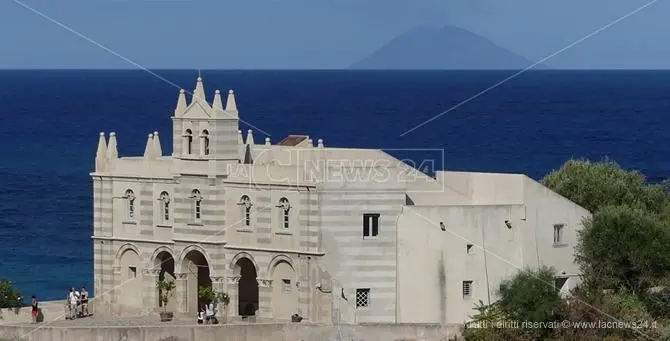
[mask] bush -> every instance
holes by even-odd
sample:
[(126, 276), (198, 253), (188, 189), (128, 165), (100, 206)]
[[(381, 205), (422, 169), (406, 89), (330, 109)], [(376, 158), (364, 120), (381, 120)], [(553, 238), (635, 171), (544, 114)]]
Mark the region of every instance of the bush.
[(21, 295), (19, 291), (15, 289), (10, 281), (6, 279), (0, 279), (0, 308), (10, 308), (19, 307), (23, 305)]
[(587, 283), (591, 287), (602, 289), (617, 289), (624, 287), (636, 294), (640, 293), (664, 278), (670, 270), (670, 228), (654, 214), (638, 209), (620, 206), (616, 207), (611, 206), (603, 208), (594, 214), (592, 219), (585, 222), (585, 228), (578, 233), (580, 241), (576, 248), (576, 261), (580, 266)]

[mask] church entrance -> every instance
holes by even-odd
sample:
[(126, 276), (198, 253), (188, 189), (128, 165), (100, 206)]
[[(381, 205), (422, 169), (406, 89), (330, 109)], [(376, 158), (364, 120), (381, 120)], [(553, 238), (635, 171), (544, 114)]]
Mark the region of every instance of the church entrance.
[[(160, 269), (158, 279), (159, 280), (175, 281), (174, 267), (175, 265), (174, 259), (170, 253), (165, 251), (161, 251), (156, 257), (154, 261), (154, 269)], [(175, 311), (176, 304), (174, 295), (174, 291), (173, 291), (168, 301), (167, 307), (168, 311)], [(156, 288), (157, 292), (157, 300), (160, 296), (160, 290)], [(162, 307), (162, 302), (159, 301), (157, 306)]]
[(238, 305), (238, 311), (240, 316), (249, 316), (256, 315), (259, 305), (259, 294), (257, 278), (257, 273), (254, 265), (248, 258), (241, 258), (236, 263), (241, 277), (238, 283), (238, 292), (239, 296)]
[(192, 250), (186, 254), (182, 266), (182, 272), (186, 274), (186, 302), (187, 312), (195, 314), (205, 302), (200, 299), (198, 293), (200, 287), (211, 287), (212, 283), (210, 276), (210, 271), (208, 262), (202, 253), (196, 250)]

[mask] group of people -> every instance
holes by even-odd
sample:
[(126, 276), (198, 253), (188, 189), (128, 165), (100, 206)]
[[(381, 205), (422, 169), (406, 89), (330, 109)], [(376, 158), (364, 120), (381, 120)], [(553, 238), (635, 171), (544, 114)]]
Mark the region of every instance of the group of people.
[(214, 303), (210, 302), (209, 304), (202, 304), (198, 313), (197, 322), (199, 324), (218, 324), (218, 320), (216, 317), (216, 311)]
[(79, 292), (72, 286), (67, 298), (67, 314), (66, 319), (74, 319), (81, 316), (85, 317), (90, 315), (88, 307), (89, 293), (84, 285)]

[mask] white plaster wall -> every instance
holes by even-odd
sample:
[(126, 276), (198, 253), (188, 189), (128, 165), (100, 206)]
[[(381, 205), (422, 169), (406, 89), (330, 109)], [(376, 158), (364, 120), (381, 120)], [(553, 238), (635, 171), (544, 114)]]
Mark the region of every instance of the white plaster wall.
[[(529, 246), (524, 251), (524, 260), (527, 264), (536, 266), (543, 265), (554, 267), (558, 273), (564, 272), (569, 275), (579, 273), (579, 268), (574, 262), (574, 249), (577, 244), (577, 232), (583, 228), (583, 219), (592, 216), (588, 211), (529, 178), (524, 176), (524, 188), (526, 200), (526, 225), (529, 231), (535, 231), (524, 236), (528, 239), (524, 244)], [(554, 245), (553, 241), (554, 231), (553, 224), (565, 224), (563, 231), (564, 242), (559, 245)]]
[[(466, 321), (474, 313), (473, 309), (475, 303), (481, 300), (485, 303), (489, 303), (489, 292), (493, 300), (500, 282), (516, 273), (522, 265), (520, 216), (522, 205), (502, 205), (500, 206), (408, 206), (403, 208), (403, 212), (398, 220), (398, 275), (397, 304), (398, 322), (403, 323), (419, 322), (432, 323), (460, 323)], [(473, 281), (473, 292), (471, 298), (464, 298), (462, 294), (462, 282), (468, 280)], [(514, 225), (510, 230), (503, 223), (507, 219)], [(445, 223), (447, 231), (441, 231), (439, 224), (440, 220)], [(473, 244), (472, 254), (467, 254), (467, 244)]]

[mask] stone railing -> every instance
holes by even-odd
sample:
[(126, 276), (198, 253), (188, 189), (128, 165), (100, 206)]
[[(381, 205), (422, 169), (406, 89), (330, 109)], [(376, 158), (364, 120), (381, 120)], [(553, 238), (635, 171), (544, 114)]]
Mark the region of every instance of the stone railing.
[(37, 340), (42, 341), (58, 341), (67, 339), (68, 341), (113, 340), (136, 341), (211, 341), (219, 340), (236, 341), (294, 340), (311, 341), (349, 340), (364, 341), (396, 341), (400, 340), (443, 341), (451, 340), (459, 334), (460, 325), (408, 324), (373, 324), (329, 326), (298, 323), (274, 324), (260, 324), (253, 324), (200, 326), (196, 325), (164, 325), (125, 327), (57, 327), (45, 326), (37, 329), (32, 326), (0, 325), (0, 339), (4, 338), (10, 340), (20, 338), (27, 341)]
[[(65, 319), (65, 314), (66, 310), (65, 306), (66, 302), (64, 299), (59, 301), (44, 301), (39, 302), (39, 307), (40, 313), (37, 318), (41, 322), (45, 322)], [(32, 308), (28, 305), (27, 307), (15, 308), (0, 309), (0, 325), (7, 324), (27, 323), (32, 322)], [(95, 311), (93, 299), (89, 300), (89, 311), (92, 315)]]

